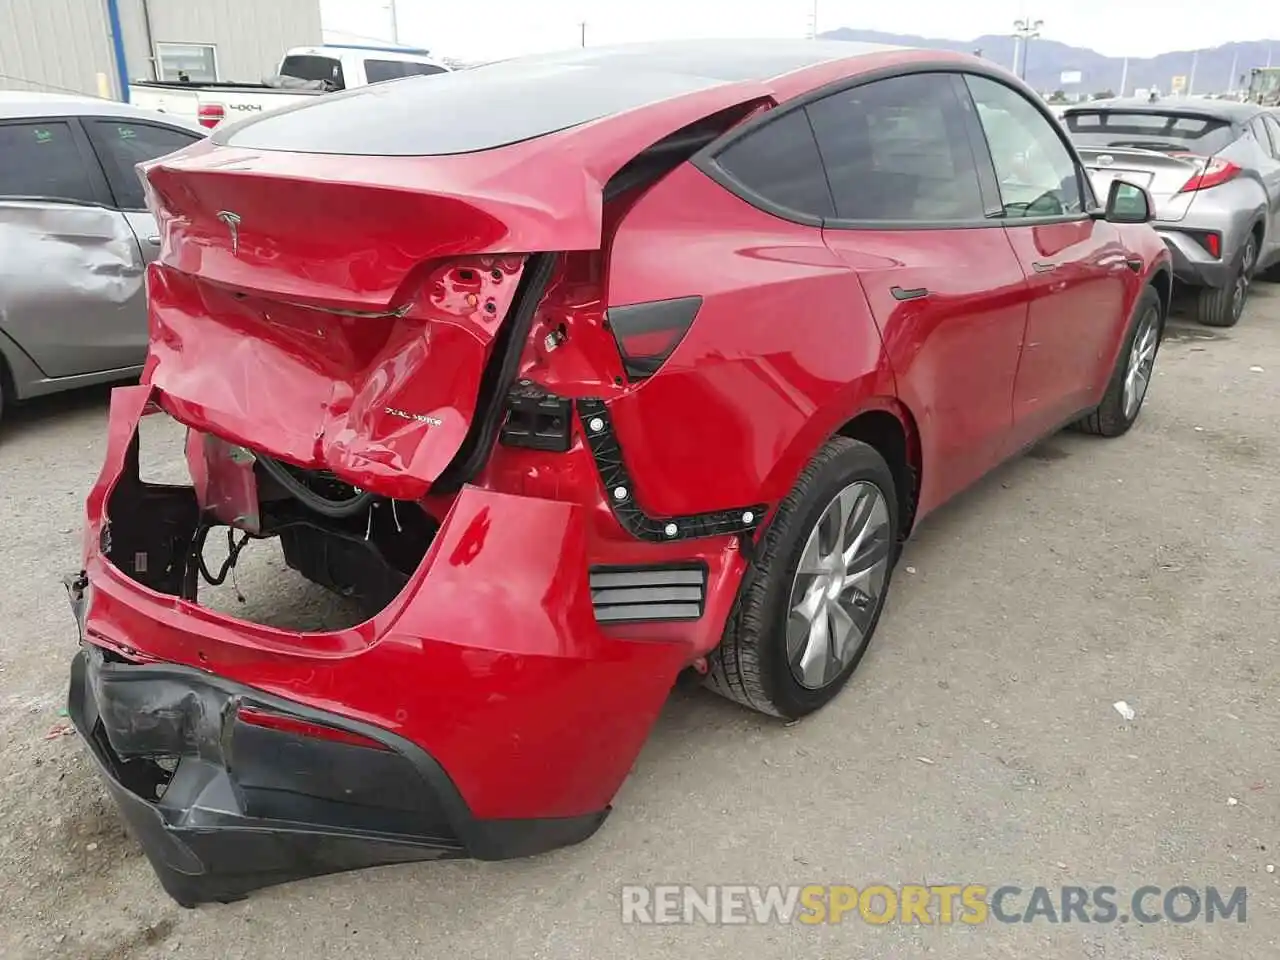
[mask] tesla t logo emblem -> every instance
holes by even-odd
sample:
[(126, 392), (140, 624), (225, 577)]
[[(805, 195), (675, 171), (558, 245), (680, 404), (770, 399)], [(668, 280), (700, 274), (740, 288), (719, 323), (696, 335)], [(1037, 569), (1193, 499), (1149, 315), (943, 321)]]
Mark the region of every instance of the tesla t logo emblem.
[(238, 256), (238, 229), (241, 222), (241, 217), (237, 214), (231, 211), (222, 210), (217, 213), (217, 219), (226, 224), (230, 232), (231, 246), (231, 251), (233, 256)]

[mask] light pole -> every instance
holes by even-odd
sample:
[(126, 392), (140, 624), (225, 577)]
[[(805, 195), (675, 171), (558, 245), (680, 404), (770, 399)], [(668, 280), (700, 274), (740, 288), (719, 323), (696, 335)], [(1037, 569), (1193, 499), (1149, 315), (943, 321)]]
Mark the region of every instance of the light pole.
[[(1044, 20), (1017, 19), (1014, 23), (1015, 55), (1015, 70), (1020, 78), (1025, 79), (1026, 71), (1026, 63), (1030, 40), (1040, 37), (1040, 31), (1044, 24)], [(1018, 55), (1019, 45), (1021, 49), (1021, 62), (1019, 66)]]
[(586, 34), (587, 22), (580, 22), (580, 46), (585, 48), (586, 42)]
[(398, 22), (397, 13), (396, 0), (390, 0), (389, 5), (391, 34), (393, 43), (399, 44)]

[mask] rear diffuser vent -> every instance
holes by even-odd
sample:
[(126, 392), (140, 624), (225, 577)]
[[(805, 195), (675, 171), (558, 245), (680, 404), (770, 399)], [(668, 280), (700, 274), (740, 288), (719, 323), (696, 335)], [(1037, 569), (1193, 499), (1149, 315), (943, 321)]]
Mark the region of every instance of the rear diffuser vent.
[(703, 613), (706, 591), (707, 571), (704, 566), (686, 564), (642, 567), (618, 566), (592, 568), (589, 573), (591, 595), (597, 621), (603, 623), (692, 620), (698, 619)]

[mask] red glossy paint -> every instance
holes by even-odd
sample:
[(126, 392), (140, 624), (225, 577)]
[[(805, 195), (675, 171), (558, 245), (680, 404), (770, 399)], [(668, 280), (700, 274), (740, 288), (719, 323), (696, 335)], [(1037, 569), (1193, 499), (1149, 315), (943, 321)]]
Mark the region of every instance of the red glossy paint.
[[(1027, 312), (1028, 292), (1025, 278), (1003, 230), (997, 227), (947, 230), (914, 230), (907, 233), (825, 230), (825, 241), (859, 277), (870, 311), (884, 338), (888, 366), (895, 373), (896, 395), (913, 416), (921, 439), (921, 487), (917, 511), (923, 516), (980, 477), (1006, 454), (1012, 426), (1011, 397), (1016, 376)], [(930, 290), (926, 298), (900, 301), (892, 295), (892, 288)]]
[[(579, 425), (566, 454), (494, 446), (478, 476), (455, 494), (430, 490), (472, 425), (483, 372), (531, 253), (562, 253), (521, 354), (520, 374), (566, 397), (602, 397), (609, 405), (642, 508), (657, 516), (780, 502), (820, 445), (863, 415), (892, 416), (904, 434), (921, 517), (1062, 420), (1101, 398), (1135, 300), (1169, 256), (1153, 230), (1091, 221), (1047, 227), (846, 231), (788, 222), (749, 205), (686, 161), (644, 192), (604, 203), (604, 183), (638, 152), (688, 123), (729, 107), (783, 101), (836, 78), (937, 56), (934, 52), (888, 52), (797, 71), (767, 83), (728, 83), (498, 150), (447, 158), (350, 158), (247, 151), (202, 144), (145, 171), (164, 242), (149, 276), (152, 344), (143, 385), (114, 392), (105, 465), (86, 505), (87, 639), (135, 659), (189, 664), (306, 706), (394, 731), (421, 746), (445, 769), (476, 818), (545, 818), (589, 813), (606, 807), (631, 766), (679, 670), (700, 660), (718, 644), (747, 564), (735, 537), (648, 544), (626, 534), (613, 515)], [(142, 416), (160, 410), (201, 433), (338, 475), (383, 496), (422, 501), (443, 524), (407, 587), (380, 613), (350, 630), (304, 633), (252, 624), (143, 587), (106, 561), (99, 550), (109, 499)], [(587, 579), (590, 566), (701, 560), (710, 570), (705, 614), (698, 621), (605, 627), (595, 621)], [(691, 295), (704, 298), (695, 320), (657, 375), (628, 381), (604, 317), (607, 308)], [(245, 497), (215, 445), (192, 442), (192, 472), (204, 503), (234, 513)], [(928, 287), (926, 300), (897, 300), (891, 288)], [(222, 210), (240, 215), (234, 248)], [(1042, 276), (1030, 264), (1048, 258), (1057, 268)]]
[(523, 258), (482, 256), (427, 263), (400, 311), (391, 316), (346, 316), (232, 290), (161, 264), (151, 265), (148, 282), (152, 337), (143, 379), (156, 387), (163, 408), (194, 429), (276, 455), (302, 467), (327, 469), (351, 482), (399, 499), (419, 499), (458, 451), (474, 414), (480, 379), (496, 333), (513, 300), (523, 268)]
[(1085, 221), (1036, 226), (1009, 226), (1005, 231), (1026, 277), (1030, 295), (1025, 336), (1014, 394), (1015, 429), (1012, 448), (1040, 437), (1097, 402), (1099, 384), (1104, 384), (1111, 370), (1118, 327), (1115, 318), (1127, 316), (1143, 282), (1125, 263), (1129, 253), (1121, 227), (1101, 221)]

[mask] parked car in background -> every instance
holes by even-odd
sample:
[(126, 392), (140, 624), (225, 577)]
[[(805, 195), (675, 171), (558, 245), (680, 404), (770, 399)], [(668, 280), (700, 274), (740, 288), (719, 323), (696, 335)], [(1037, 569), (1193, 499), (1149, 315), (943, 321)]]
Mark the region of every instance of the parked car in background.
[(0, 92), (0, 415), (10, 402), (64, 389), (134, 376), (140, 371), (147, 345), (144, 270), (160, 249), (154, 216), (147, 211), (136, 165), (190, 145), (205, 135), (200, 128), (109, 100), (24, 92)]
[[(1173, 280), (1144, 189), (1116, 181), (1100, 203), (1065, 133), (1029, 86), (977, 57), (842, 42), (733, 40), (574, 50), (343, 93), (237, 124), (143, 171), (164, 244), (148, 275), (152, 344), (143, 385), (115, 390), (100, 481), (88, 498), (84, 569), (67, 581), (84, 645), (73, 663), (69, 712), (168, 892), (182, 903), (237, 898), (264, 884), (368, 864), (450, 856), (513, 857), (579, 841), (598, 829), (680, 671), (690, 667), (743, 706), (790, 719), (816, 711), (843, 689), (875, 633), (902, 541), (919, 521), (1003, 461), (1066, 425), (1115, 438), (1136, 422), (1150, 382)], [(290, 567), (360, 607), (348, 625), (301, 633), (201, 605), (202, 584), (223, 582), (246, 543), (277, 538)], [(193, 486), (151, 486), (138, 475), (133, 437), (146, 414), (184, 425)], [(218, 572), (202, 559), (208, 536), (230, 539)]]
[(293, 48), (286, 53), (273, 76), (260, 82), (134, 81), (131, 85), (131, 102), (136, 106), (178, 116), (212, 129), (225, 120), (231, 121), (277, 109), (320, 95), (410, 76), (446, 73), (452, 68), (431, 57), (429, 51), (411, 48), (328, 44)]
[(1203, 99), (1143, 100), (1115, 99), (1069, 108), (1063, 120), (1100, 193), (1104, 192), (1116, 177), (1147, 187), (1156, 202), (1156, 227), (1172, 253), (1176, 279), (1196, 289), (1198, 321), (1206, 325), (1225, 328), (1239, 321), (1254, 275), (1280, 262), (1280, 114), (1255, 104)]

